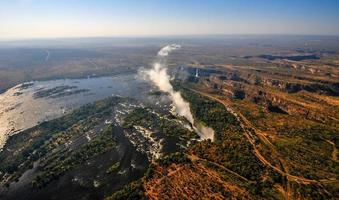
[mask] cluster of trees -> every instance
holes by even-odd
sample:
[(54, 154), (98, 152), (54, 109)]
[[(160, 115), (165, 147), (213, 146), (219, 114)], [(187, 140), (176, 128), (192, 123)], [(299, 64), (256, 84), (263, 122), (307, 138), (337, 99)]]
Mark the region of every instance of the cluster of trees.
[(173, 120), (169, 120), (164, 118), (161, 118), (160, 121), (159, 128), (162, 133), (169, 137), (174, 137), (178, 138), (180, 137), (185, 139), (188, 140), (192, 138), (198, 138), (198, 135), (195, 133), (185, 128), (180, 124), (178, 124), (178, 122)]
[(182, 152), (175, 152), (177, 153), (172, 153), (158, 160), (157, 159), (157, 163), (161, 165), (162, 166), (166, 166), (164, 167), (171, 165), (172, 163), (179, 164), (187, 164), (191, 163), (191, 160), (186, 156), (188, 155)]
[(46, 89), (40, 90), (34, 93), (34, 98), (41, 98), (48, 97), (54, 95), (56, 95), (63, 92), (67, 90), (74, 89), (78, 88), (76, 87), (78, 86), (58, 86), (50, 89)]
[(104, 200), (130, 200), (139, 199), (141, 200), (148, 199), (146, 195), (145, 194), (145, 190), (143, 185), (144, 181), (146, 181), (153, 177), (155, 170), (157, 164), (159, 164), (164, 167), (171, 165), (172, 163), (181, 164), (187, 164), (191, 163), (191, 161), (184, 152), (176, 152), (159, 159), (155, 165), (155, 163), (151, 164), (145, 174), (144, 178), (138, 180), (129, 184), (119, 191), (114, 193), (112, 196), (106, 197), (106, 199)]
[(326, 126), (322, 124), (315, 123), (311, 126), (302, 126), (298, 127), (288, 128), (286, 132), (281, 132), (286, 138), (285, 140), (277, 141), (276, 144), (277, 150), (287, 159), (295, 163), (290, 167), (291, 173), (311, 179), (320, 179), (329, 178), (333, 177), (333, 174), (337, 174), (339, 169), (338, 164), (334, 161), (332, 156), (334, 148), (328, 141), (333, 141), (337, 149), (339, 147), (338, 138), (338, 132), (333, 128)]
[[(50, 146), (53, 138), (68, 137), (68, 134), (72, 135), (76, 134), (72, 128), (76, 125), (80, 128), (78, 131), (82, 132), (82, 128), (86, 129), (86, 125), (90, 125), (101, 118), (110, 114), (112, 106), (113, 106), (122, 101), (122, 98), (116, 97), (111, 97), (92, 104), (86, 105), (63, 117), (42, 123), (30, 129), (24, 131), (19, 134), (14, 135), (9, 138), (5, 146), (3, 151), (0, 152), (0, 171), (4, 173), (14, 174), (10, 177), (19, 177), (26, 170), (33, 166), (33, 162), (47, 154), (52, 147)], [(19, 151), (11, 151), (16, 149)], [(12, 182), (12, 179), (8, 180)]]
[(303, 183), (303, 185), (296, 183), (292, 182), (291, 185), (291, 187), (295, 188), (295, 190), (297, 194), (294, 195), (297, 197), (299, 197), (299, 199), (317, 199), (322, 200), (333, 199), (337, 199), (339, 193), (335, 185), (336, 184), (317, 185), (313, 184), (305, 185)]
[(170, 115), (171, 114), (161, 117), (153, 113), (147, 108), (137, 108), (130, 113), (129, 113), (127, 117), (125, 117), (123, 127), (126, 128), (131, 128), (136, 125), (138, 125), (146, 127), (150, 127), (155, 130), (163, 136), (177, 138), (183, 138), (186, 140), (188, 140), (192, 138), (197, 138), (198, 136), (197, 134), (191, 131), (184, 127), (177, 121), (176, 121), (174, 116)]
[[(317, 142), (327, 140), (335, 141), (339, 141), (338, 130), (335, 130), (335, 129), (325, 125), (321, 124), (317, 124), (312, 126), (303, 128), (301, 127), (297, 127), (294, 129), (288, 129), (290, 130), (289, 132), (285, 132), (285, 134), (291, 137), (301, 137), (305, 139), (311, 140)], [(339, 148), (339, 143), (335, 145)]]
[(107, 174), (111, 174), (117, 172), (118, 168), (119, 170), (120, 162), (118, 162), (114, 163), (111, 167), (109, 167), (106, 171)]
[(145, 125), (148, 127), (153, 126), (158, 120), (156, 115), (152, 113), (146, 108), (143, 108), (139, 107), (135, 109), (125, 117), (123, 125), (124, 128), (133, 128), (134, 125)]
[(215, 130), (216, 134), (215, 136), (216, 140), (221, 140), (224, 132), (230, 129), (239, 130), (241, 129), (239, 123), (234, 115), (228, 112), (223, 105), (218, 102), (209, 99), (180, 86), (175, 86), (180, 88), (181, 93), (184, 99), (190, 102), (191, 109), (195, 118), (200, 121), (206, 124)]
[(116, 192), (111, 196), (105, 198), (105, 200), (136, 200), (136, 199), (140, 200), (144, 200), (148, 199), (145, 194), (145, 190), (143, 186), (142, 180), (140, 178), (140, 180), (133, 182), (132, 182), (126, 186), (121, 190), (117, 192)]
[(261, 176), (266, 173), (268, 169), (260, 162), (253, 152), (253, 147), (248, 142), (239, 123), (234, 115), (225, 109), (224, 105), (193, 92), (179, 85), (176, 85), (177, 89), (180, 89), (184, 99), (190, 102), (191, 109), (195, 118), (198, 120), (203, 122), (214, 129), (216, 133), (215, 136), (216, 142), (204, 141), (195, 143), (190, 147), (189, 151), (198, 156), (207, 160), (220, 164), (246, 178), (252, 182), (246, 186), (252, 194), (256, 195), (269, 197), (275, 194), (272, 189), (274, 182), (273, 180), (277, 180), (282, 181), (280, 176), (276, 174), (270, 179), (263, 181)]
[(74, 152), (69, 153), (69, 152), (62, 153), (56, 158), (52, 160), (43, 168), (41, 173), (32, 181), (32, 186), (40, 188), (45, 186), (53, 180), (57, 179), (67, 171), (95, 156), (106, 152), (114, 147), (115, 147), (115, 143), (112, 137), (112, 126), (108, 126), (98, 137), (86, 144), (82, 146)]

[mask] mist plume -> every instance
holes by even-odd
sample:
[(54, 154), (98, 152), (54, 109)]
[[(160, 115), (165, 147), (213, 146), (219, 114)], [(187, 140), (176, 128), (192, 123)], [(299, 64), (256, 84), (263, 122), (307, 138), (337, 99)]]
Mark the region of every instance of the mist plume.
[(171, 44), (173, 45), (168, 45), (162, 48), (158, 53), (156, 62), (153, 64), (153, 68), (147, 71), (146, 70), (146, 74), (151, 81), (162, 91), (168, 93), (174, 105), (176, 111), (178, 115), (186, 118), (191, 124), (194, 130), (200, 135), (201, 139), (211, 139), (213, 142), (214, 133), (213, 129), (206, 127), (202, 126), (199, 129), (194, 126), (194, 119), (190, 109), (189, 103), (184, 100), (181, 95), (180, 92), (174, 91), (173, 87), (170, 82), (171, 78), (167, 73), (167, 66), (165, 63), (165, 59), (171, 51), (181, 48), (181, 45)]

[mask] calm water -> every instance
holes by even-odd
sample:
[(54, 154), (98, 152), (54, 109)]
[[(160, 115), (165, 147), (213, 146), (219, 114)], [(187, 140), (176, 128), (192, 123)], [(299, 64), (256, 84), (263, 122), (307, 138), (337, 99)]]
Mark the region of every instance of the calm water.
[[(2, 148), (8, 136), (16, 133), (20, 131), (34, 126), (40, 122), (53, 119), (61, 116), (82, 105), (102, 99), (114, 95), (135, 98), (139, 100), (145, 100), (149, 98), (148, 94), (151, 86), (146, 82), (139, 78), (134, 74), (127, 75), (121, 75), (113, 77), (106, 77), (83, 79), (68, 79), (45, 81), (37, 81), (31, 86), (21, 90), (19, 85), (12, 88), (0, 95), (0, 149)], [(55, 98), (34, 98), (33, 94), (40, 90), (50, 89), (59, 86), (77, 86), (71, 89), (67, 91), (85, 89), (89, 90), (76, 94)]]

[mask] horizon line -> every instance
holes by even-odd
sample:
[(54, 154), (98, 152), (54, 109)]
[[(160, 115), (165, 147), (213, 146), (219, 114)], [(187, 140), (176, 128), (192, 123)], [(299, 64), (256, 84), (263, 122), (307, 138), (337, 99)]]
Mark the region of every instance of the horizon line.
[(149, 35), (121, 35), (99, 36), (81, 36), (59, 37), (38, 37), (16, 38), (0, 38), (0, 42), (12, 42), (25, 41), (44, 40), (75, 39), (115, 39), (113, 38), (120, 39), (132, 39), (155, 38), (166, 38), (170, 39), (172, 38), (176, 38), (197, 37), (195, 38), (204, 37), (228, 37), (232, 36), (247, 37), (268, 37), (272, 36), (277, 37), (291, 37), (295, 36), (302, 37), (339, 37), (339, 34), (278, 34), (280, 33), (275, 34), (275, 33), (266, 34), (262, 33), (264, 34), (173, 34), (165, 35), (159, 34)]

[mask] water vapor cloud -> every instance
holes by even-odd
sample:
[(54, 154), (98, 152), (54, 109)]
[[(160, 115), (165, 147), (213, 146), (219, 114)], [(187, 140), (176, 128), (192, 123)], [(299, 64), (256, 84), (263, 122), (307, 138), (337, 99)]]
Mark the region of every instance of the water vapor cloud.
[(199, 129), (194, 126), (194, 119), (190, 109), (189, 103), (184, 100), (181, 95), (180, 92), (174, 91), (173, 87), (170, 82), (171, 78), (167, 72), (167, 66), (165, 62), (165, 58), (169, 55), (169, 53), (177, 49), (181, 48), (181, 45), (172, 44), (164, 47), (159, 51), (157, 57), (156, 61), (153, 65), (152, 69), (146, 71), (147, 77), (162, 91), (168, 93), (170, 98), (174, 105), (175, 110), (178, 115), (186, 118), (191, 124), (194, 130), (200, 135), (201, 139), (211, 139), (213, 142), (214, 134), (213, 129), (206, 127), (202, 126)]

